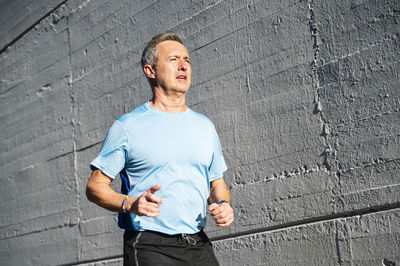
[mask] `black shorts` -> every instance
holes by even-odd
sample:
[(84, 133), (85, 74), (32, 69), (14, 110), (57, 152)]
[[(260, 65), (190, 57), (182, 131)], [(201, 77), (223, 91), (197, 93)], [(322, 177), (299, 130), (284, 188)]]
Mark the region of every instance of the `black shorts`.
[(218, 266), (219, 264), (215, 256), (212, 245), (204, 231), (202, 229), (199, 233), (190, 235), (189, 234), (169, 235), (157, 232), (149, 231), (140, 232), (134, 231), (125, 231), (124, 236), (124, 266), (179, 266)]

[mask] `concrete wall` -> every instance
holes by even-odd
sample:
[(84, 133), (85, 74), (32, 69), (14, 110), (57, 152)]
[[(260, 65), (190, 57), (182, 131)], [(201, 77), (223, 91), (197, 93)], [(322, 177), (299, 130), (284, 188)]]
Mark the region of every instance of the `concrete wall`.
[[(207, 231), (213, 240), (217, 255), (223, 265), (400, 265), (400, 87), (399, 83), (400, 39), (400, 2), (396, 0), (375, 1), (357, 0), (345, 1), (323, 0), (298, 1), (246, 0), (111, 1), (70, 0), (66, 1), (1, 1), (0, 120), (1, 129), (0, 182), (0, 265), (121, 265), (122, 233), (116, 226), (116, 215), (87, 202), (84, 192), (90, 171), (87, 164), (96, 156), (107, 129), (117, 117), (148, 100), (151, 92), (140, 68), (140, 53), (153, 35), (168, 30), (177, 31), (184, 36), (193, 61), (193, 83), (187, 101), (191, 108), (210, 117), (217, 127), (229, 169), (225, 177), (231, 191), (236, 220), (229, 229), (218, 229), (208, 220)], [(119, 180), (112, 186), (119, 190)], [(30, 12), (21, 12), (28, 5)]]

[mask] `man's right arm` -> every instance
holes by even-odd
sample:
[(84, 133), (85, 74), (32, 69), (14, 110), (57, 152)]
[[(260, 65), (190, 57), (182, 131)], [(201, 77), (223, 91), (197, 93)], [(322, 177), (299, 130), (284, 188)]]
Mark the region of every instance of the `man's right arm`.
[[(106, 175), (99, 169), (95, 169), (92, 173), (88, 182), (86, 190), (86, 193), (88, 200), (108, 210), (115, 212), (123, 212), (123, 205), (126, 195), (118, 193), (111, 188), (112, 179)], [(139, 198), (132, 197), (128, 197), (124, 205), (126, 210), (127, 211), (142, 216), (155, 217), (159, 215), (159, 208), (158, 204), (162, 204), (162, 199), (156, 196), (154, 193), (161, 188), (161, 185), (157, 185), (144, 192)]]

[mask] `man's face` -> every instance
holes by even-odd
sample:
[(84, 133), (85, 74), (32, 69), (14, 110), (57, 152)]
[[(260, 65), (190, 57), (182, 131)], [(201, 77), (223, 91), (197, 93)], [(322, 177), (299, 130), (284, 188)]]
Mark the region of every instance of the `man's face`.
[(156, 46), (157, 50), (157, 62), (155, 68), (155, 80), (157, 85), (161, 87), (165, 90), (170, 90), (178, 92), (186, 93), (190, 87), (191, 81), (191, 69), (190, 58), (187, 50), (184, 45), (178, 42), (169, 40), (160, 43)]

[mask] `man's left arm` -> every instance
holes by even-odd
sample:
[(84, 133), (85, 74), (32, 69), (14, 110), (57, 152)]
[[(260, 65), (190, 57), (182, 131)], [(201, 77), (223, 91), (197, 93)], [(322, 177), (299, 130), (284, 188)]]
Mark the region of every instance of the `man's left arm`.
[(220, 178), (215, 180), (210, 183), (210, 195), (208, 199), (209, 206), (209, 210), (212, 216), (216, 222), (216, 225), (220, 227), (227, 227), (233, 222), (234, 218), (234, 213), (232, 208), (230, 204), (230, 194), (225, 182), (223, 178)]

